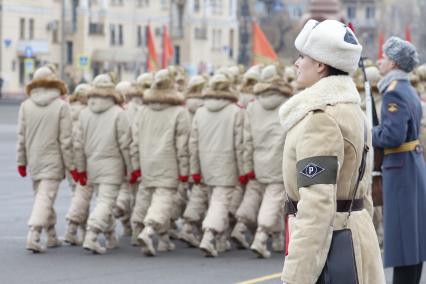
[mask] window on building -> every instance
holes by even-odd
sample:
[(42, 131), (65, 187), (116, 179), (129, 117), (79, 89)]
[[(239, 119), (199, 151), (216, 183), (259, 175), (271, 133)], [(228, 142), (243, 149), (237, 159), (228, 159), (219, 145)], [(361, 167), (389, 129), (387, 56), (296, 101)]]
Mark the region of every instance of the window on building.
[(374, 19), (375, 17), (375, 7), (369, 6), (370, 7), (366, 7), (365, 13), (366, 19)]
[(110, 2), (112, 7), (113, 6), (123, 6), (124, 2), (123, 4), (123, 0), (112, 0)]
[(223, 10), (223, 0), (210, 0), (210, 8), (213, 14), (222, 14)]
[(196, 13), (200, 11), (200, 0), (194, 0), (193, 12), (194, 11)]
[(25, 18), (20, 18), (20, 39), (25, 39)]
[(143, 32), (144, 30), (142, 26), (138, 25), (137, 28), (137, 47), (139, 47), (143, 46)]
[(207, 29), (204, 27), (198, 27), (194, 29), (194, 38), (197, 39), (203, 40), (207, 39)]
[(30, 40), (34, 39), (34, 19), (31, 18), (29, 21), (29, 38)]
[(71, 41), (67, 41), (66, 46), (66, 61), (68, 65), (72, 65), (73, 63), (73, 42)]
[(114, 24), (110, 24), (110, 45), (112, 46), (116, 45), (116, 35), (115, 26)]
[(77, 31), (77, 11), (79, 4), (79, 0), (72, 0), (72, 31), (75, 32)]
[(167, 10), (168, 8), (168, 0), (161, 0), (160, 4), (161, 2), (161, 10)]
[(349, 19), (355, 19), (356, 17), (356, 7), (350, 6), (347, 9), (347, 15)]
[(119, 45), (123, 45), (124, 40), (123, 39), (123, 25), (119, 24), (121, 25), (118, 25), (118, 43)]
[(104, 24), (100, 23), (94, 23), (90, 22), (89, 25), (89, 35), (104, 35)]
[(234, 31), (232, 28), (229, 32), (229, 46), (228, 55), (231, 60), (233, 58), (234, 50)]

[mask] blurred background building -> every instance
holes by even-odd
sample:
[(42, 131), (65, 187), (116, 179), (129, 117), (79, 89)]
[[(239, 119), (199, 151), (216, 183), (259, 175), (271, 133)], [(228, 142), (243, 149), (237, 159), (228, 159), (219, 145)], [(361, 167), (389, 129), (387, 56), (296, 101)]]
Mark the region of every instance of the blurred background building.
[(0, 77), (4, 80), (3, 91), (4, 96), (22, 96), (24, 86), (32, 79), (32, 74), (37, 67), (46, 63), (54, 63), (71, 88), (81, 81), (88, 81), (101, 72), (114, 71), (120, 79), (132, 80), (147, 68), (148, 48), (148, 29), (151, 33), (159, 67), (164, 52), (163, 33), (168, 31), (172, 47), (172, 58), (166, 63), (182, 65), (190, 74), (211, 72), (219, 66), (241, 63), (247, 66), (252, 63), (252, 21), (256, 22), (261, 28), (281, 61), (290, 65), (298, 55), (293, 45), (294, 39), (305, 21), (310, 18), (320, 19), (333, 18), (353, 23), (357, 34), (364, 47), (363, 55), (377, 60), (380, 36), (388, 37), (392, 35), (409, 38), (418, 47), (422, 60), (425, 61), (426, 33), (421, 16), (426, 12), (426, 0), (210, 0), (45, 0), (41, 1), (23, 0), (0, 0)]

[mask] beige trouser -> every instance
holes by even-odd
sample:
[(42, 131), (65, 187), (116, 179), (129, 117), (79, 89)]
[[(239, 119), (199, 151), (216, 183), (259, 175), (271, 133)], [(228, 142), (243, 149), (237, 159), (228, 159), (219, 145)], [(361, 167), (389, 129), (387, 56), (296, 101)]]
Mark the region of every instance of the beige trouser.
[(200, 224), (203, 220), (206, 214), (208, 208), (210, 192), (210, 188), (203, 184), (194, 184), (192, 188), (188, 203), (186, 208), (183, 214), (183, 218), (191, 223)]
[(202, 224), (203, 230), (211, 230), (217, 233), (224, 233), (227, 229), (229, 225), (229, 209), (233, 192), (235, 189), (235, 187), (226, 187), (219, 186), (215, 187), (212, 187), (211, 191), (212, 191), (208, 210), (205, 218)]
[(55, 180), (47, 179), (45, 180), (41, 180), (33, 181), (33, 187), (35, 198), (31, 215), (29, 220), (28, 225), (32, 227), (44, 227), (48, 228), (56, 224), (56, 213), (53, 207), (59, 188), (60, 180)]
[(137, 227), (138, 226), (143, 225), (144, 220), (151, 204), (152, 198), (155, 188), (149, 187), (151, 188), (146, 188), (141, 184), (139, 185), (139, 189), (137, 192), (135, 203), (131, 217), (131, 224), (133, 229)]
[(96, 229), (102, 232), (110, 232), (113, 228), (115, 224), (115, 219), (113, 216), (113, 210), (119, 191), (120, 185), (112, 184), (94, 184), (94, 190), (97, 191), (96, 205), (94, 209), (89, 216), (87, 227)]
[(137, 184), (131, 185), (127, 182), (125, 182), (121, 185), (117, 199), (116, 205), (124, 214), (123, 219), (129, 219), (135, 202), (135, 191), (136, 193), (135, 186), (137, 189)]
[(256, 180), (251, 180), (247, 185), (245, 194), (242, 202), (236, 214), (238, 221), (242, 222), (251, 229), (255, 229), (257, 223), (258, 227), (262, 227), (269, 233), (284, 231), (284, 224), (283, 220), (284, 216), (283, 208), (284, 200), (284, 188), (283, 184), (265, 184), (261, 183)]
[(65, 218), (69, 221), (71, 221), (77, 224), (85, 224), (89, 215), (90, 205), (94, 191), (94, 187), (92, 185), (82, 186), (79, 184), (77, 184), (72, 198), (70, 207)]
[(157, 233), (165, 233), (169, 230), (170, 226), (170, 220), (174, 204), (174, 199), (177, 189), (173, 188), (155, 187), (157, 188), (150, 188), (147, 190), (152, 191), (153, 189), (151, 204), (148, 209), (146, 216), (144, 220), (144, 225), (153, 227)]
[(174, 221), (178, 220), (182, 215), (184, 211), (188, 201), (188, 197), (187, 192), (188, 183), (184, 183), (180, 182), (177, 189), (176, 194), (175, 192), (174, 199), (175, 199), (173, 209), (171, 215), (171, 220)]
[(229, 209), (230, 214), (235, 217), (237, 211), (243, 199), (245, 190), (244, 189), (245, 186), (241, 185), (237, 185), (239, 186), (236, 186), (233, 192)]

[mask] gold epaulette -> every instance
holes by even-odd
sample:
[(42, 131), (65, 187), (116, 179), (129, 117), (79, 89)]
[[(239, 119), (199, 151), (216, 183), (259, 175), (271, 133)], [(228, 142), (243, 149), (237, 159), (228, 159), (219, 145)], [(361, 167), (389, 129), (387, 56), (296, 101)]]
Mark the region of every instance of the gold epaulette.
[(393, 91), (396, 87), (398, 82), (399, 81), (395, 80), (391, 82), (389, 86), (386, 90), (387, 91)]

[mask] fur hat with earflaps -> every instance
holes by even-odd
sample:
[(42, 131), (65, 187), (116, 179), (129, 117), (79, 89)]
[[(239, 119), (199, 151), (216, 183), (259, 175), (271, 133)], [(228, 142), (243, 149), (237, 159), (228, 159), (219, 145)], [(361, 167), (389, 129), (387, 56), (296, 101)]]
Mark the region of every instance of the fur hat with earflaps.
[(61, 95), (65, 95), (68, 93), (68, 89), (66, 85), (63, 81), (59, 80), (56, 74), (54, 67), (51, 65), (46, 65), (36, 70), (34, 74), (33, 79), (26, 87), (26, 93), (29, 97), (33, 89), (39, 88), (54, 89), (58, 89)]
[(260, 65), (255, 65), (248, 69), (242, 78), (242, 82), (240, 88), (240, 92), (243, 93), (247, 93), (251, 94), (255, 92), (253, 91), (255, 84), (259, 82), (262, 66)]
[(88, 100), (87, 94), (91, 87), (89, 84), (83, 83), (79, 85), (78, 84), (73, 93), (69, 98), (69, 101), (70, 103), (79, 102), (82, 104), (87, 105), (87, 98)]
[(312, 58), (317, 61), (350, 74), (354, 73), (358, 67), (358, 63), (361, 57), (362, 47), (359, 43), (355, 35), (349, 27), (339, 21), (333, 20), (326, 20), (321, 22), (311, 19), (305, 25), (302, 30), (298, 35), (295, 41), (295, 46), (298, 51)]
[(143, 97), (143, 93), (142, 89), (138, 84), (127, 81), (122, 81), (116, 85), (115, 89), (119, 95), (123, 96), (124, 99), (127, 100), (131, 99), (133, 97)]
[(254, 87), (254, 93), (257, 95), (270, 93), (272, 94), (279, 93), (285, 96), (290, 97), (293, 93), (293, 89), (291, 85), (285, 81), (283, 72), (278, 66), (274, 65), (268, 65), (261, 72), (259, 81)]
[(174, 81), (168, 69), (163, 69), (155, 73), (154, 80), (150, 89), (145, 92), (144, 97), (144, 104), (152, 104), (157, 103), (175, 105), (182, 105), (184, 102), (184, 96), (177, 92), (175, 88)]
[(229, 100), (233, 102), (238, 102), (238, 94), (232, 87), (232, 83), (231, 79), (227, 75), (223, 73), (219, 73), (214, 75), (209, 81), (208, 85), (203, 91), (203, 98), (224, 99)]
[(117, 93), (113, 79), (110, 74), (99, 74), (101, 75), (96, 76), (91, 85), (91, 88), (88, 93), (88, 98), (96, 96), (103, 97), (109, 97), (113, 98), (116, 104), (122, 104), (123, 102), (123, 97)]
[(203, 76), (199, 75), (196, 75), (191, 78), (188, 83), (187, 89), (185, 93), (185, 95), (186, 99), (193, 98), (202, 98), (202, 91), (204, 87), (206, 84), (206, 80)]
[(384, 43), (383, 50), (385, 54), (397, 64), (400, 69), (406, 72), (411, 72), (416, 66), (419, 62), (418, 54), (414, 45), (409, 42), (395, 36), (392, 36)]

